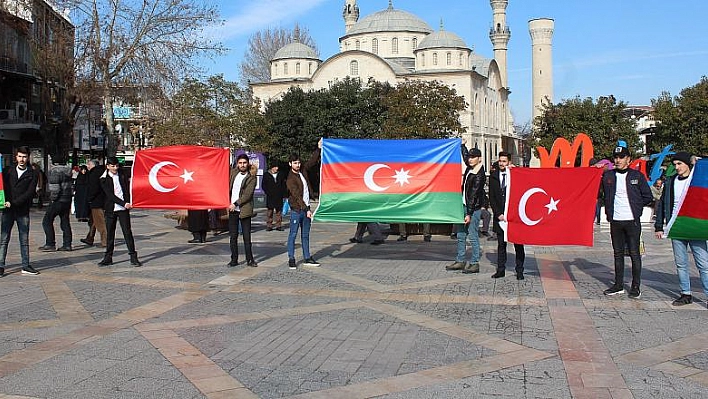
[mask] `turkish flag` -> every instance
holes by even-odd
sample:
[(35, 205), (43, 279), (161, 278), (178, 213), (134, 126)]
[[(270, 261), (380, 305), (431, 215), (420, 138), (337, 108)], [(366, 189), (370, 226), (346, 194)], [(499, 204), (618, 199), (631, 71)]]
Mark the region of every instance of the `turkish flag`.
[(521, 168), (515, 167), (510, 169), (506, 209), (507, 227), (505, 234), (506, 240), (518, 244), (541, 245), (576, 245), (593, 246), (593, 223), (600, 180), (604, 169), (592, 167), (564, 168)]
[(153, 148), (136, 152), (132, 173), (131, 186), (132, 205), (137, 208), (170, 209), (189, 209), (194, 210), (228, 208), (230, 201), (229, 179), (230, 161), (230, 149), (183, 145)]

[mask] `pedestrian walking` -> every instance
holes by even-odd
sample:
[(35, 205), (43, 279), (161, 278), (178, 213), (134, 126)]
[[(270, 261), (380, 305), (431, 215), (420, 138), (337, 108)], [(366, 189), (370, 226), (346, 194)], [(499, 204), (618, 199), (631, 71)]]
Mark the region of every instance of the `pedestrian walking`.
[(100, 185), (100, 178), (105, 172), (106, 168), (95, 159), (91, 159), (87, 164), (88, 171), (87, 188), (88, 192), (87, 199), (90, 212), (89, 221), (89, 230), (86, 237), (79, 240), (83, 243), (89, 246), (93, 246), (96, 232), (98, 231), (100, 236), (100, 246), (105, 248), (107, 244), (107, 235), (104, 208), (106, 197)]
[(22, 267), (22, 274), (36, 275), (40, 273), (29, 264), (29, 212), (32, 200), (36, 192), (37, 178), (37, 173), (29, 164), (30, 149), (26, 146), (20, 146), (15, 149), (15, 157), (16, 165), (3, 170), (2, 174), (5, 200), (0, 221), (0, 277), (4, 276), (7, 251), (12, 229), (15, 223), (17, 224), (19, 238)]

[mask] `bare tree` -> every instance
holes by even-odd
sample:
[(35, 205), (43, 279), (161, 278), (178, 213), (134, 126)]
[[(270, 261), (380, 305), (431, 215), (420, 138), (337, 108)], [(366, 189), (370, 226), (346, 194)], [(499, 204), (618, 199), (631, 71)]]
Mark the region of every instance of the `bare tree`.
[(93, 86), (93, 91), (99, 94), (104, 108), (108, 142), (107, 151), (110, 156), (116, 153), (117, 145), (112, 109), (117, 90), (128, 86), (139, 87), (158, 86), (168, 91), (179, 83), (183, 78), (200, 72), (196, 63), (197, 57), (217, 55), (225, 49), (204, 34), (205, 30), (221, 22), (215, 7), (200, 0), (158, 0), (150, 1), (128, 0), (58, 0), (59, 7), (67, 7), (72, 10), (76, 24), (76, 55), (77, 79), (85, 82), (84, 87)]
[(319, 56), (319, 52), (313, 39), (306, 28), (301, 28), (296, 24), (292, 30), (281, 28), (272, 28), (256, 32), (249, 39), (248, 46), (243, 59), (240, 65), (241, 82), (245, 87), (250, 82), (265, 82), (269, 81), (271, 77), (270, 70), (270, 62), (278, 50), (288, 44), (298, 41), (313, 48)]

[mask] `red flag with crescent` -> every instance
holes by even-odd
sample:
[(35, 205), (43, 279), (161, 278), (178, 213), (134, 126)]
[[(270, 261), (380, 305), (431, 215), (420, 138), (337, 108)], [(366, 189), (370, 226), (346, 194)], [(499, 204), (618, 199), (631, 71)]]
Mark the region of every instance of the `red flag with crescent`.
[(131, 186), (132, 205), (137, 208), (168, 209), (216, 209), (229, 207), (229, 185), (230, 149), (183, 145), (153, 148), (136, 152), (132, 173)]
[(593, 246), (593, 224), (600, 181), (603, 169), (592, 167), (564, 168), (523, 168), (513, 167), (510, 172), (506, 209), (507, 227), (505, 232), (507, 241), (519, 244), (540, 245), (576, 245)]

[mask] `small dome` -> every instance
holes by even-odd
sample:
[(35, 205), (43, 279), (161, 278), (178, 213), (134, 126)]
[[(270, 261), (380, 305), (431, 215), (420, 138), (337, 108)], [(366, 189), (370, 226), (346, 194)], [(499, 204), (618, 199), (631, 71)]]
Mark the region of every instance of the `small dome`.
[(290, 59), (294, 58), (299, 59), (311, 59), (318, 60), (318, 55), (314, 49), (302, 43), (298, 42), (294, 42), (289, 44), (288, 44), (278, 50), (272, 60), (273, 61), (281, 59)]
[(443, 30), (441, 30), (430, 34), (423, 39), (417, 46), (416, 50), (438, 48), (461, 48), (468, 49), (466, 42), (457, 35), (451, 32)]
[(366, 17), (358, 22), (347, 32), (347, 36), (366, 33), (390, 32), (405, 31), (425, 33), (429, 33), (433, 31), (427, 23), (418, 17), (406, 11), (394, 9), (390, 3), (388, 9), (377, 12)]

